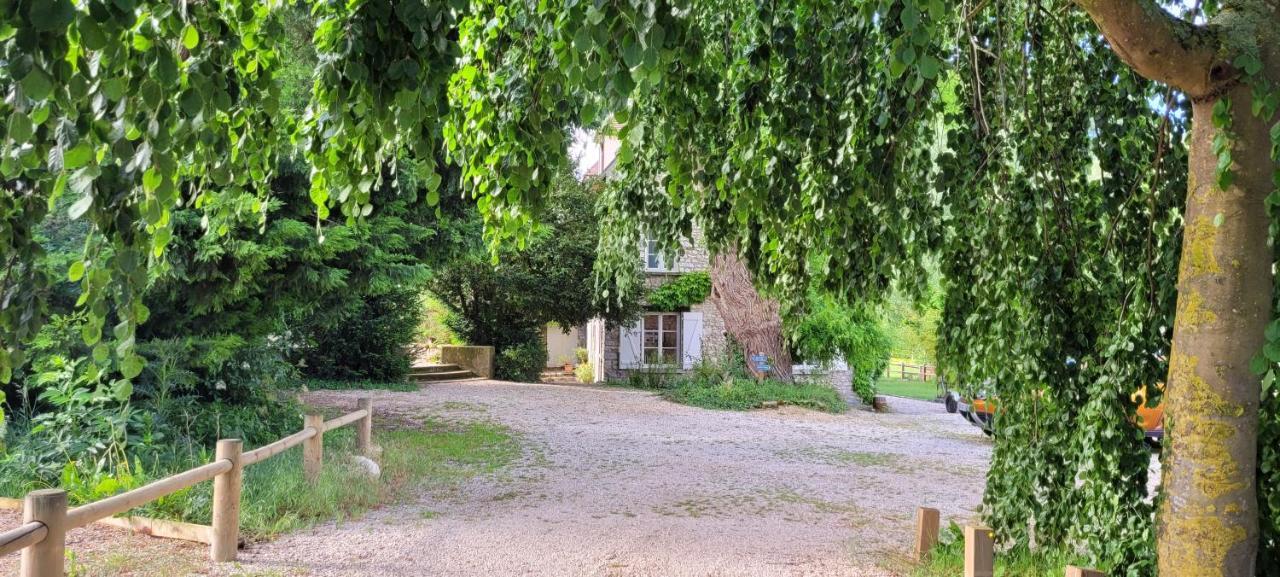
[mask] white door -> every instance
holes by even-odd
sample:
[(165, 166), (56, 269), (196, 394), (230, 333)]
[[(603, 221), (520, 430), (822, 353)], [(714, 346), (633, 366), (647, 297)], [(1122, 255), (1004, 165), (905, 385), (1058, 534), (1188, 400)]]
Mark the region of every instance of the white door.
[(572, 328), (567, 335), (557, 323), (549, 323), (546, 328), (546, 337), (548, 357), (547, 362), (547, 367), (559, 367), (567, 363), (577, 365), (575, 354), (578, 342), (577, 328)]

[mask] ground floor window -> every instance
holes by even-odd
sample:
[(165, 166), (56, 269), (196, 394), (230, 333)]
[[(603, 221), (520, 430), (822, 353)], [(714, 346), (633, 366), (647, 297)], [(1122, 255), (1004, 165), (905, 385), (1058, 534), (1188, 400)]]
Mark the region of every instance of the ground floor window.
[(679, 315), (672, 313), (660, 313), (658, 314), (645, 314), (644, 319), (644, 331), (643, 362), (647, 364), (668, 364), (675, 363), (678, 358), (677, 348), (679, 341)]

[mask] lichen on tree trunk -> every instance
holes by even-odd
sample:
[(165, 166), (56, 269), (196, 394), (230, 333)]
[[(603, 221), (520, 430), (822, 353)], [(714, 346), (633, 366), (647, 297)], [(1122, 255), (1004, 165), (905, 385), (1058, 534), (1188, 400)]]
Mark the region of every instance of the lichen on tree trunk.
[[(767, 377), (788, 382), (792, 381), (792, 360), (784, 339), (779, 305), (776, 301), (762, 297), (754, 287), (750, 272), (740, 260), (729, 251), (713, 256), (711, 273), (712, 289), (711, 298), (724, 321), (727, 332), (743, 347), (746, 356), (748, 370), (758, 377)], [(751, 355), (764, 354), (769, 358), (771, 370), (768, 375), (760, 374), (751, 361)]]
[[(1190, 141), (1190, 175), (1179, 276), (1177, 308), (1166, 393), (1169, 422), (1162, 483), (1164, 496), (1159, 513), (1158, 552), (1161, 576), (1202, 575), (1253, 576), (1258, 527), (1255, 476), (1260, 378), (1249, 369), (1251, 358), (1262, 349), (1265, 328), (1270, 319), (1271, 251), (1267, 242), (1269, 220), (1263, 207), (1271, 186), (1268, 127), (1245, 113), (1234, 114), (1232, 148), (1237, 161), (1234, 184), (1222, 190), (1216, 183), (1217, 157), (1210, 147), (1218, 130), (1209, 121), (1215, 101), (1202, 101), (1194, 104), (1194, 124)], [(1236, 110), (1248, 110), (1250, 89), (1238, 86), (1227, 94)]]
[[(1118, 56), (1138, 73), (1181, 90), (1194, 102), (1189, 150), (1189, 178), (1178, 286), (1178, 298), (1166, 391), (1166, 432), (1161, 501), (1157, 522), (1158, 571), (1161, 577), (1253, 577), (1258, 546), (1256, 475), (1260, 378), (1250, 370), (1250, 360), (1261, 352), (1271, 313), (1273, 282), (1266, 199), (1275, 187), (1269, 130), (1278, 118), (1259, 118), (1253, 110), (1253, 87), (1280, 88), (1280, 3), (1275, 0), (1225, 1), (1209, 23), (1200, 26), (1173, 16), (1153, 0), (1075, 0), (1091, 16)], [(1220, 103), (1230, 106), (1230, 128), (1224, 135), (1230, 148), (1232, 179), (1221, 187), (1218, 176), (1219, 159), (1213, 145), (1221, 130), (1214, 124), (1213, 108)], [(1242, 54), (1263, 64), (1251, 73), (1235, 67)]]

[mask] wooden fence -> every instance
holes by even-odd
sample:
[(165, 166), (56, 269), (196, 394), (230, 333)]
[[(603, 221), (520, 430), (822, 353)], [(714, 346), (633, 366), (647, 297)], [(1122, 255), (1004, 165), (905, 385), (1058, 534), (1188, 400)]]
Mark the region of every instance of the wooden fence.
[(356, 411), (325, 422), (321, 415), (305, 415), (303, 429), (299, 432), (254, 450), (243, 453), (240, 439), (224, 439), (217, 442), (214, 461), (151, 483), (142, 487), (68, 510), (66, 491), (59, 489), (37, 490), (26, 495), (23, 507), (23, 525), (0, 534), (0, 556), (21, 550), (21, 577), (60, 577), (64, 574), (65, 538), (67, 531), (109, 518), (212, 478), (214, 484), (212, 526), (173, 524), (207, 531), (205, 535), (167, 535), (209, 543), (211, 560), (220, 562), (236, 560), (239, 538), (239, 511), (244, 468), (263, 461), (299, 444), (303, 445), (303, 468), (308, 478), (314, 479), (320, 472), (323, 460), (323, 436), (325, 432), (356, 423), (356, 448), (362, 454), (370, 454), (373, 450), (371, 437), (373, 410), (371, 398), (361, 398)]
[[(964, 526), (964, 577), (993, 577), (995, 572), (995, 550), (993, 532), (989, 528), (978, 526)], [(916, 534), (914, 548), (914, 559), (919, 563), (927, 562), (933, 548), (939, 543), (940, 521), (940, 514), (937, 509), (920, 507), (917, 512)], [(1105, 577), (1104, 573), (1095, 569), (1067, 566), (1065, 570), (1065, 577)]]
[(885, 370), (884, 378), (895, 378), (905, 380), (915, 380), (926, 381), (935, 379), (937, 375), (935, 366), (927, 364), (914, 364), (902, 362), (890, 362)]

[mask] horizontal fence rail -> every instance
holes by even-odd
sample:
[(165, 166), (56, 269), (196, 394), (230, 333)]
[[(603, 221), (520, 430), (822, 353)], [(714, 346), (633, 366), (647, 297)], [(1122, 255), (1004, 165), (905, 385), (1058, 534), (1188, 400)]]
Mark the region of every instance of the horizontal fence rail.
[(373, 407), (370, 397), (358, 400), (358, 410), (327, 421), (321, 415), (309, 414), (304, 416), (304, 429), (253, 451), (243, 452), (241, 440), (235, 439), (218, 440), (214, 461), (156, 481), (141, 487), (68, 510), (66, 492), (57, 488), (29, 492), (23, 504), (24, 525), (0, 533), (0, 556), (22, 551), (21, 577), (62, 577), (64, 573), (65, 537), (68, 530), (99, 522), (205, 481), (214, 480), (212, 527), (137, 518), (111, 519), (113, 525), (129, 528), (163, 524), (173, 527), (164, 536), (208, 542), (212, 561), (235, 561), (239, 542), (239, 513), (243, 479), (243, 468), (275, 456), (295, 446), (302, 445), (304, 472), (313, 481), (321, 471), (323, 460), (323, 436), (325, 432), (356, 423), (356, 450), (363, 455), (376, 455), (372, 442)]
[(42, 541), (47, 534), (47, 527), (41, 522), (29, 522), (19, 527), (0, 533), (0, 556), (15, 552)]

